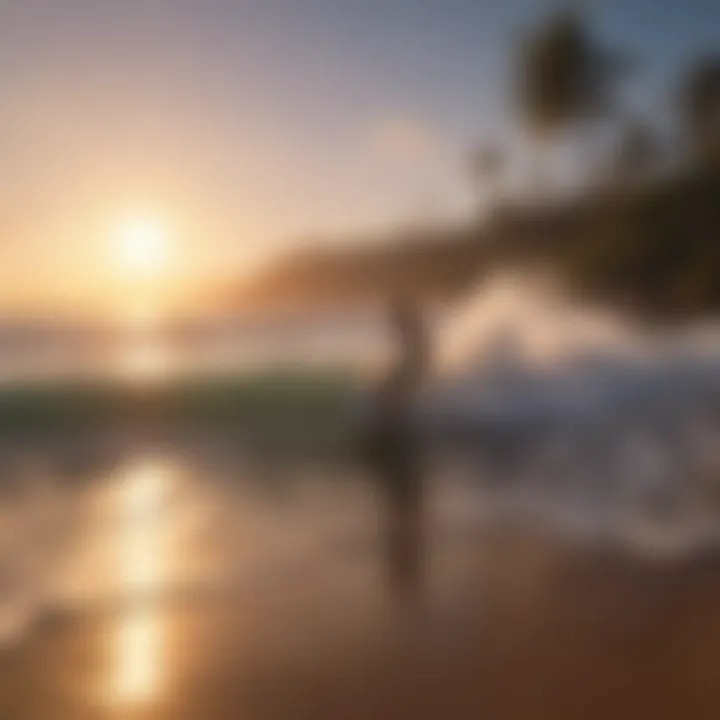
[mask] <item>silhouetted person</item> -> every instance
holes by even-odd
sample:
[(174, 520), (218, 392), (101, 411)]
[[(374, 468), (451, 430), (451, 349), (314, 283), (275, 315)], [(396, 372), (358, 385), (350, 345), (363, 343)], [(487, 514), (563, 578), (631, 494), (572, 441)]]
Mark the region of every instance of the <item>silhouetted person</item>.
[(391, 581), (396, 591), (404, 596), (419, 590), (422, 572), (422, 497), (421, 446), (417, 433), (415, 406), (429, 363), (429, 346), (427, 334), (420, 311), (413, 303), (404, 298), (394, 298), (389, 305), (389, 322), (398, 344), (398, 353), (394, 364), (376, 390), (370, 424), (370, 456), (380, 483), (386, 509), (385, 548)]

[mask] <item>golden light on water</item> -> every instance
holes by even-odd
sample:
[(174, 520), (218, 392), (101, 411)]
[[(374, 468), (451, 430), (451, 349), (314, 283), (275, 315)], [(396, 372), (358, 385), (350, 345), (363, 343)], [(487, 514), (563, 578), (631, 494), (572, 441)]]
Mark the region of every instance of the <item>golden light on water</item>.
[(169, 361), (167, 349), (159, 339), (152, 337), (147, 337), (131, 343), (122, 350), (118, 369), (121, 380), (134, 385), (142, 385), (151, 384), (161, 380), (169, 371)]
[(131, 299), (124, 310), (121, 320), (121, 340), (118, 346), (114, 362), (117, 377), (122, 381), (134, 385), (142, 385), (156, 382), (166, 375), (169, 369), (169, 351), (162, 330), (163, 316), (160, 308), (156, 302), (146, 301), (141, 297)]

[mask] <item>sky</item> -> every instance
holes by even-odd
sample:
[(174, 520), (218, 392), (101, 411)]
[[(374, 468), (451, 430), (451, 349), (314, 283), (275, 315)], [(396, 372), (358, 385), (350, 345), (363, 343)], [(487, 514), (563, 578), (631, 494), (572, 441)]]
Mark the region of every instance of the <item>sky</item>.
[[(522, 155), (523, 134), (512, 101), (512, 62), (520, 37), (556, 4), (533, 0), (1, 0), (0, 5), (0, 258), (0, 299), (87, 296), (117, 280), (117, 237), (123, 225), (144, 217), (162, 226), (166, 237), (168, 273), (213, 277), (246, 271), (264, 258), (315, 238), (352, 237), (423, 217), (462, 216), (473, 202), (465, 165), (469, 150), (481, 142), (507, 146), (511, 158)], [(629, 49), (637, 58), (637, 74), (626, 89), (632, 109), (653, 115), (666, 101), (682, 66), (697, 53), (720, 48), (720, 3), (712, 0), (590, 0), (582, 4), (598, 36), (610, 45)]]

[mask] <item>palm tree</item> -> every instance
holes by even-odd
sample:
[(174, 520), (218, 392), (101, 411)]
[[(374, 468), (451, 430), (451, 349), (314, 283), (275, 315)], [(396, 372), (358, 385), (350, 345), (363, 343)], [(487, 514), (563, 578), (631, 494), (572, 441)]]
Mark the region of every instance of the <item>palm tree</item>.
[(689, 141), (689, 145), (696, 159), (702, 162), (717, 160), (720, 156), (720, 56), (706, 56), (698, 60), (688, 71), (682, 80), (679, 99), (685, 134)]
[(582, 17), (576, 12), (565, 10), (555, 14), (535, 31), (525, 38), (519, 58), (518, 96), (522, 117), (533, 138), (540, 143), (546, 143), (572, 128), (587, 126), (593, 121), (608, 114), (615, 104), (614, 99), (615, 83), (626, 64), (618, 54), (601, 47), (590, 34)]

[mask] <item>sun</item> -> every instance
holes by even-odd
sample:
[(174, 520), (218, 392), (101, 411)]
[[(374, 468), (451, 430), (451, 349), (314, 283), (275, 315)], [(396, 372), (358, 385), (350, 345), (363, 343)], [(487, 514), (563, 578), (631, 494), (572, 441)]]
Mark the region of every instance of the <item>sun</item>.
[(168, 256), (168, 248), (167, 235), (164, 227), (158, 221), (142, 218), (126, 222), (120, 229), (118, 235), (118, 259), (124, 273), (136, 277), (152, 277), (161, 274), (167, 264)]

